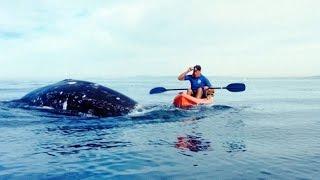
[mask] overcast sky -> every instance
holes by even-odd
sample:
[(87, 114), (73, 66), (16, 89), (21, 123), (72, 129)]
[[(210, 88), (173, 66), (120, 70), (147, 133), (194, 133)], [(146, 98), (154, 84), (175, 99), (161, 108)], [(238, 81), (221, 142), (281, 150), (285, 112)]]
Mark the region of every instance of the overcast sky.
[(177, 75), (191, 65), (200, 64), (203, 68), (203, 73), (207, 75), (220, 76), (258, 77), (281, 76), (311, 76), (320, 74), (320, 1), (316, 0), (107, 0), (103, 1), (99, 0), (0, 0), (0, 78), (35, 78), (39, 77), (66, 78), (105, 77), (147, 75)]

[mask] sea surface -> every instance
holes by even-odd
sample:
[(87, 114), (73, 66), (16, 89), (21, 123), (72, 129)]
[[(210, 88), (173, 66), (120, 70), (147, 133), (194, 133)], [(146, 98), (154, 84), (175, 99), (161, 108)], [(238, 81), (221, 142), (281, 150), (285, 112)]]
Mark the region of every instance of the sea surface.
[(38, 110), (16, 108), (8, 106), (6, 101), (17, 99), (37, 88), (56, 82), (58, 80), (0, 80), (0, 179), (162, 179), (320, 179), (320, 78), (272, 78), (268, 79), (234, 78), (222, 78), (210, 77), (211, 82), (216, 86), (224, 86), (233, 82), (244, 82), (247, 86), (247, 91), (240, 93), (232, 93), (225, 90), (220, 90), (216, 92), (214, 105), (197, 107), (187, 110), (177, 109), (171, 105), (174, 97), (178, 92), (169, 92), (153, 95), (148, 94), (151, 88), (161, 86), (168, 88), (183, 88), (188, 86), (188, 82), (180, 82), (174, 77), (135, 77), (131, 78), (103, 79), (94, 78), (81, 79), (101, 84), (127, 95), (137, 101), (140, 105), (129, 115), (118, 117), (100, 118), (81, 116), (66, 116)]

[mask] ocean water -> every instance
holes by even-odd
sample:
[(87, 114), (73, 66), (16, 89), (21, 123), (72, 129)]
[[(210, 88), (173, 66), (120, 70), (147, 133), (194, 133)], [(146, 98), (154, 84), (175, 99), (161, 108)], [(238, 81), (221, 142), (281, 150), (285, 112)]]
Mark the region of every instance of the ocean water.
[(247, 91), (240, 93), (232, 93), (225, 90), (217, 91), (214, 105), (198, 107), (187, 110), (175, 109), (171, 104), (173, 99), (177, 92), (170, 92), (154, 95), (148, 95), (150, 89), (157, 86), (163, 86), (167, 88), (183, 88), (188, 86), (188, 82), (178, 82), (175, 77), (137, 77), (128, 79), (81, 79), (95, 82), (123, 93), (137, 101), (140, 105), (129, 115), (119, 117), (99, 118), (79, 116), (66, 116), (37, 110), (14, 108), (9, 106), (4, 102), (16, 99), (37, 88), (56, 82), (55, 80), (30, 80), (0, 81), (0, 179), (147, 179), (298, 179), (320, 179), (320, 79), (296, 78), (251, 79), (233, 78), (221, 78), (209, 77), (215, 86), (223, 86), (233, 82), (244, 82), (247, 86)]

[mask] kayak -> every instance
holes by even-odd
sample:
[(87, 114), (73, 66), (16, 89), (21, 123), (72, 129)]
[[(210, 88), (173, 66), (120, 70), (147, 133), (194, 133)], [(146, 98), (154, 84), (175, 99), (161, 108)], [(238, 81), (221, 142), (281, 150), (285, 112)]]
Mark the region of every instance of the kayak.
[(189, 95), (187, 93), (183, 92), (181, 92), (174, 98), (173, 103), (175, 107), (184, 108), (189, 108), (195, 106), (201, 105), (205, 105), (212, 104), (213, 102), (213, 98), (206, 99), (208, 98), (199, 99)]

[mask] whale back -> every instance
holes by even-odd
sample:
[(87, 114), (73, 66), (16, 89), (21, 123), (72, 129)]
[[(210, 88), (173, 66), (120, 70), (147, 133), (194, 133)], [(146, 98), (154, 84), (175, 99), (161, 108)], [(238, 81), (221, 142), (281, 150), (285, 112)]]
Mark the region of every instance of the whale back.
[(91, 82), (67, 79), (57, 83), (40, 88), (33, 91), (24, 96), (20, 100), (32, 106), (49, 107), (59, 111), (63, 111), (67, 112), (78, 113), (76, 112), (82, 113), (91, 114), (95, 116), (103, 117), (112, 116), (118, 116), (126, 114), (130, 112), (135, 107), (137, 103), (130, 98), (118, 92), (104, 86)]

